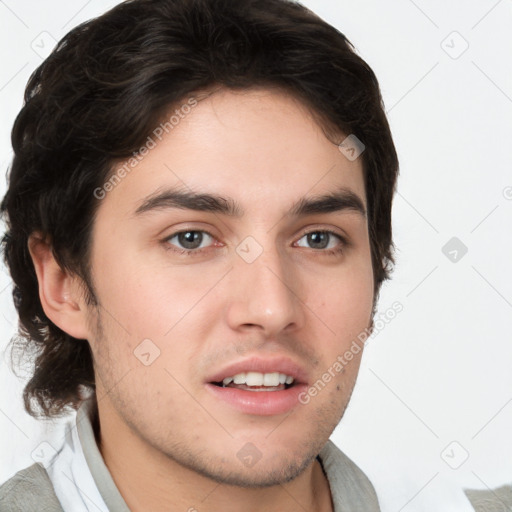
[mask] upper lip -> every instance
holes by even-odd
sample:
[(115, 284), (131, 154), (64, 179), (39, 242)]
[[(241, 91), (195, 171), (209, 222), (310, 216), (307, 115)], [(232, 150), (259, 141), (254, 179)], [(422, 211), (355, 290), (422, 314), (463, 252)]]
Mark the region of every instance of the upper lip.
[(307, 383), (307, 373), (303, 368), (288, 357), (274, 357), (270, 358), (254, 357), (231, 363), (207, 377), (206, 381), (210, 383), (213, 382), (217, 383), (228, 377), (232, 377), (240, 373), (247, 372), (271, 373), (278, 372), (293, 377), (295, 383)]

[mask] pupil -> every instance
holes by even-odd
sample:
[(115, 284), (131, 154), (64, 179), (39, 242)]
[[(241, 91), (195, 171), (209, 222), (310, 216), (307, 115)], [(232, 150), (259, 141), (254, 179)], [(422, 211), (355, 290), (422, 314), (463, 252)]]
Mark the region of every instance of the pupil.
[(316, 232), (308, 234), (308, 243), (309, 243), (311, 247), (321, 249), (327, 247), (328, 243), (328, 233)]
[(178, 235), (178, 239), (180, 243), (183, 247), (187, 249), (191, 249), (198, 248), (201, 244), (203, 235), (199, 232), (195, 231), (190, 231), (188, 232), (183, 232)]

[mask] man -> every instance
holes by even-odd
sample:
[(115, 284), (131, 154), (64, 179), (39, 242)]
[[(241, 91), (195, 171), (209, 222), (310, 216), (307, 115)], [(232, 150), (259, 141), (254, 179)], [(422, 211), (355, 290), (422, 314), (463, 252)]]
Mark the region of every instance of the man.
[(284, 0), (133, 0), (71, 31), (29, 80), (24, 104), (13, 129), (14, 157), (2, 209), (8, 223), (3, 250), (15, 284), (14, 296), (26, 345), (39, 348), (33, 375), (23, 394), (28, 412), (52, 417), (78, 408), (64, 445), (44, 466), (33, 464), (0, 487), (1, 510), (226, 511), (378, 511), (380, 506), (372, 485), (362, 471), (328, 440), (342, 417), (354, 387), (366, 337), (371, 330), (381, 283), (389, 277), (392, 263), (391, 206), (399, 167), (375, 75), (342, 34), (300, 5)]

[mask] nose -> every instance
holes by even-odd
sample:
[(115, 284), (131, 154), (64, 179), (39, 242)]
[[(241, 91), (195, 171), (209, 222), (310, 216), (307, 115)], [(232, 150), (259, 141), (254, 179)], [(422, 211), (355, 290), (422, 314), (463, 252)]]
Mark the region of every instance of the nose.
[(287, 260), (286, 254), (282, 254), (275, 248), (265, 249), (254, 261), (249, 262), (237, 254), (234, 258), (234, 266), (230, 276), (230, 298), (227, 311), (227, 322), (232, 329), (239, 331), (250, 329), (259, 329), (265, 337), (272, 337), (283, 331), (291, 331), (301, 328), (304, 322), (304, 305), (299, 277), (291, 262)]

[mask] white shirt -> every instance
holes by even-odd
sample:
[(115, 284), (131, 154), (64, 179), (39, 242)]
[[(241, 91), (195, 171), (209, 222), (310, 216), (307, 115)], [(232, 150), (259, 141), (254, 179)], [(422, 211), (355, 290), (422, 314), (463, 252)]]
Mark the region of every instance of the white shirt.
[(52, 483), (56, 494), (63, 508), (67, 512), (110, 512), (100, 493), (87, 464), (79, 437), (75, 417), (66, 426), (66, 439), (62, 448), (45, 467)]

